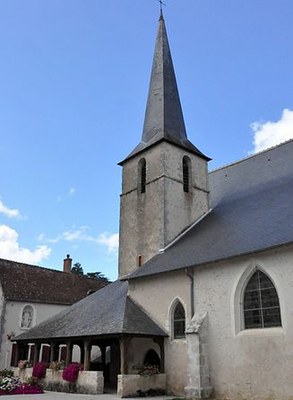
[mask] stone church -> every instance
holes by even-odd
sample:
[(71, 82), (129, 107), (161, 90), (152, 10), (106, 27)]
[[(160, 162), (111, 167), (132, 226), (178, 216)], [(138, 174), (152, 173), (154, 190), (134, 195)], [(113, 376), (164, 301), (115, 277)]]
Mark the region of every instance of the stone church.
[[(122, 162), (122, 182), (119, 259), (119, 279), (16, 338), (20, 357), (25, 355), (27, 343), (36, 343), (35, 357), (37, 361), (39, 345), (45, 342), (51, 344), (53, 361), (55, 345), (67, 345), (67, 363), (71, 360), (73, 345), (80, 347), (80, 356), (86, 370), (94, 369), (90, 351), (94, 345), (100, 348), (104, 385), (118, 385), (118, 395), (126, 397), (142, 390), (137, 365), (155, 364), (160, 371), (156, 385), (169, 394), (198, 398), (241, 399), (269, 399), (288, 400), (293, 398), (293, 186), (293, 140), (208, 173), (208, 157), (188, 140), (163, 16), (161, 13), (158, 29), (143, 131), (141, 141)], [(107, 361), (105, 355), (107, 351), (111, 354)]]

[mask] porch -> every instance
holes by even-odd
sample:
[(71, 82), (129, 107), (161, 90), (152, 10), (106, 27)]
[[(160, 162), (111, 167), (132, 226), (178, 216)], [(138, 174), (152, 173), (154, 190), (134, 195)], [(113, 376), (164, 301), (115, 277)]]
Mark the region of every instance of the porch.
[[(44, 389), (63, 392), (72, 392), (88, 394), (117, 393), (118, 397), (126, 397), (149, 393), (156, 394), (164, 394), (166, 389), (166, 377), (164, 373), (164, 337), (146, 337), (139, 335), (119, 335), (105, 338), (97, 337), (87, 337), (82, 339), (78, 338), (51, 340), (37, 340), (33, 342), (21, 341), (16, 344), (15, 358), (13, 362), (15, 375), (20, 377), (23, 381), (32, 375), (32, 368), (18, 369), (17, 365), (20, 360), (29, 360), (33, 365), (41, 361), (46, 363), (49, 367), (46, 371), (46, 376), (42, 382)], [(76, 383), (72, 385), (62, 379), (62, 370), (55, 370), (50, 367), (63, 359), (65, 367), (74, 362), (80, 363), (83, 367), (78, 376)]]
[[(139, 390), (145, 392), (151, 389), (162, 393), (165, 389), (164, 367), (165, 369), (164, 339), (167, 335), (165, 331), (156, 324), (128, 295), (128, 282), (116, 281), (64, 310), (55, 316), (15, 338), (16, 346), (15, 350), (14, 365), (20, 360), (28, 359), (29, 354), (33, 363), (43, 361), (50, 364), (63, 358), (65, 365), (69, 365), (73, 360), (83, 365), (84, 374), (94, 371), (103, 373), (95, 375), (102, 378), (93, 390), (94, 394), (109, 391), (115, 391), (122, 397), (136, 395)], [(162, 377), (149, 379), (145, 376), (144, 365), (149, 364), (157, 368), (154, 375), (162, 375)], [(47, 350), (47, 359), (45, 360), (41, 351), (45, 346)], [(79, 388), (82, 394), (87, 389), (81, 384)]]

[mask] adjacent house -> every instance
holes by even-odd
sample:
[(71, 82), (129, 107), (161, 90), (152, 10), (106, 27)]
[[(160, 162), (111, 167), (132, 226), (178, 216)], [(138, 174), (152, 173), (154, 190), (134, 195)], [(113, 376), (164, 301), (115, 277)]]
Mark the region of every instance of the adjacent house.
[[(30, 265), (8, 260), (0, 259), (0, 310), (1, 320), (0, 351), (0, 370), (11, 365), (16, 365), (16, 348), (13, 340), (15, 336), (27, 331), (31, 328), (55, 314), (104, 286), (103, 282), (74, 274), (70, 272), (72, 259), (68, 255), (64, 262), (63, 272), (46, 268)], [(48, 346), (42, 346), (40, 357), (47, 362), (48, 359)], [(30, 343), (26, 359), (32, 360), (34, 355), (34, 346)], [(58, 357), (62, 358), (61, 349)]]

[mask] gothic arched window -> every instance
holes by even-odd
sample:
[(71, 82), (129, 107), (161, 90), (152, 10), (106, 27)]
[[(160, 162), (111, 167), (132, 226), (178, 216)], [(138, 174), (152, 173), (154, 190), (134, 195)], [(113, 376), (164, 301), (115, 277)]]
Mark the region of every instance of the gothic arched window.
[(139, 188), (140, 193), (145, 193), (146, 189), (146, 161), (144, 158), (139, 161), (139, 169), (138, 173), (139, 177)]
[(276, 289), (272, 281), (266, 274), (259, 270), (257, 270), (250, 278), (246, 286), (244, 293), (243, 302), (244, 324), (244, 329), (250, 329), (274, 327), (281, 326), (281, 318), (279, 301)]
[(185, 156), (184, 155), (182, 162), (183, 183), (183, 190), (188, 193), (190, 188), (190, 169), (191, 169), (190, 165), (191, 163), (189, 157)]
[(175, 307), (173, 313), (173, 335), (174, 339), (178, 339), (185, 338), (185, 311), (183, 306), (179, 300)]
[(24, 329), (28, 329), (32, 327), (34, 310), (33, 311), (33, 307), (29, 305), (26, 305), (23, 309), (21, 318), (21, 322), (20, 327)]

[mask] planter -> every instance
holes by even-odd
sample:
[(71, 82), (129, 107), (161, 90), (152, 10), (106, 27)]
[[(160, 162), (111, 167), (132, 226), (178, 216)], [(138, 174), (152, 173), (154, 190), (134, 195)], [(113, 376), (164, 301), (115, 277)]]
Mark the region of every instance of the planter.
[[(104, 380), (102, 371), (80, 371), (76, 383), (72, 384), (63, 380), (62, 375), (62, 370), (57, 371), (51, 369), (47, 369), (45, 378), (41, 380), (43, 387), (45, 390), (70, 393), (71, 392), (82, 394), (102, 394), (104, 389)], [(28, 377), (32, 376), (32, 368), (28, 368), (21, 370), (18, 368), (13, 368), (14, 374), (18, 377), (23, 381)]]
[(118, 375), (118, 388), (117, 393), (118, 397), (136, 397), (140, 395), (149, 394), (155, 395), (156, 394), (161, 395), (165, 393), (166, 389), (166, 374), (143, 375), (133, 374), (127, 375)]

